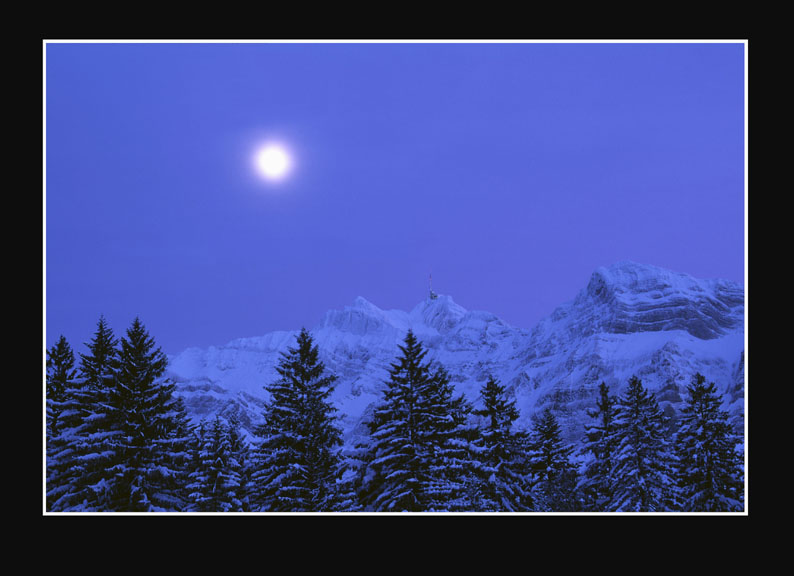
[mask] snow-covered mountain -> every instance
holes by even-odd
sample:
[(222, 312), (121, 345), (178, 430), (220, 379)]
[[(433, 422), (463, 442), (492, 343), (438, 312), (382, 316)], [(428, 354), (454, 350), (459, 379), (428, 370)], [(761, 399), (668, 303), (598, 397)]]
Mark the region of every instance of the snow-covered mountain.
[[(342, 309), (329, 311), (311, 331), (326, 367), (339, 377), (334, 394), (348, 442), (366, 431), (362, 421), (380, 397), (390, 366), (409, 327), (428, 349), (428, 358), (444, 364), (459, 390), (477, 404), (480, 388), (491, 374), (498, 378), (517, 399), (521, 414), (518, 426), (529, 427), (533, 413), (549, 406), (558, 417), (566, 435), (573, 440), (581, 437), (589, 420), (584, 410), (594, 405), (598, 384), (606, 381), (613, 393), (621, 393), (631, 375), (636, 374), (657, 396), (665, 410), (674, 417), (694, 373), (701, 372), (725, 394), (726, 406), (739, 424), (744, 409), (744, 293), (742, 287), (728, 281), (704, 280), (646, 265), (624, 262), (595, 270), (588, 284), (573, 301), (563, 304), (531, 330), (516, 328), (485, 311), (467, 311), (445, 294), (422, 301), (411, 311), (383, 310), (361, 297)], [(277, 378), (276, 367), (281, 353), (294, 345), (298, 330), (236, 340), (207, 350), (191, 348), (170, 359), (169, 372), (194, 419), (235, 413), (250, 433), (259, 421), (266, 396), (263, 386)]]

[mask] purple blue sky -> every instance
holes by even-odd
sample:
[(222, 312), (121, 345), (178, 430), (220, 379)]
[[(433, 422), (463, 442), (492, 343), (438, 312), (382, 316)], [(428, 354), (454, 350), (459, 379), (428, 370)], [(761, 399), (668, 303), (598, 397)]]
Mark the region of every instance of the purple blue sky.
[[(528, 328), (579, 293), (595, 268), (628, 259), (706, 278), (744, 281), (744, 44), (477, 44), (99, 44), (49, 43), (46, 54), (46, 345), (63, 333), (78, 352), (92, 335), (101, 313), (120, 336), (138, 315), (167, 354), (278, 330), (314, 327), (327, 309), (340, 309), (361, 295), (380, 307), (409, 310), (426, 297), (429, 271), (435, 287), (466, 308), (489, 310), (513, 325)], [(296, 164), (289, 178), (275, 185), (260, 179), (251, 166), (256, 146), (274, 137), (288, 146)]]

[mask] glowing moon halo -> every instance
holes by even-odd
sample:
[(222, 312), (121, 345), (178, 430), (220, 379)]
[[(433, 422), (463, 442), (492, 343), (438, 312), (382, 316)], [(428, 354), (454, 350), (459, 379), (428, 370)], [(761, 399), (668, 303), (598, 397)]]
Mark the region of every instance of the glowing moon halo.
[(254, 164), (259, 175), (267, 180), (274, 181), (278, 181), (284, 179), (289, 173), (292, 167), (292, 161), (289, 154), (284, 146), (276, 143), (271, 143), (263, 146), (256, 151), (254, 158)]

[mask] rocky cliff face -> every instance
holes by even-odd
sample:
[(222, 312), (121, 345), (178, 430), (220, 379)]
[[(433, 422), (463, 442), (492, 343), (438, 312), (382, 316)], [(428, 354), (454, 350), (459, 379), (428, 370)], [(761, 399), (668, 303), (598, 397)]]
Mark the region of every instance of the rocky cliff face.
[[(361, 297), (342, 310), (329, 311), (312, 332), (327, 368), (340, 377), (333, 397), (338, 406), (348, 441), (365, 432), (360, 420), (379, 399), (388, 370), (409, 327), (428, 349), (428, 358), (444, 364), (460, 391), (477, 404), (480, 388), (491, 374), (500, 379), (517, 399), (521, 414), (518, 425), (528, 427), (535, 412), (549, 406), (557, 415), (569, 439), (580, 439), (589, 420), (584, 410), (594, 405), (598, 384), (604, 380), (615, 393), (620, 393), (634, 373), (655, 393), (666, 411), (674, 418), (693, 374), (698, 371), (718, 384), (738, 425), (742, 418), (744, 399), (744, 295), (741, 287), (725, 281), (706, 281), (645, 265), (627, 262), (596, 270), (585, 289), (571, 302), (562, 305), (530, 331), (513, 327), (488, 312), (466, 310), (444, 295), (421, 302), (411, 311), (383, 310)], [(278, 377), (275, 369), (281, 353), (294, 344), (297, 330), (232, 341), (225, 346), (204, 350), (190, 349), (172, 358), (169, 370), (194, 419), (236, 413), (249, 433), (260, 420), (261, 408), (267, 397), (262, 386)]]
[(703, 340), (716, 339), (741, 327), (744, 297), (741, 287), (725, 281), (704, 281), (651, 266), (641, 266), (628, 261), (609, 268), (600, 268), (593, 274), (587, 287), (575, 301), (573, 312), (580, 315), (584, 324), (582, 334), (604, 332), (621, 334), (681, 330)]

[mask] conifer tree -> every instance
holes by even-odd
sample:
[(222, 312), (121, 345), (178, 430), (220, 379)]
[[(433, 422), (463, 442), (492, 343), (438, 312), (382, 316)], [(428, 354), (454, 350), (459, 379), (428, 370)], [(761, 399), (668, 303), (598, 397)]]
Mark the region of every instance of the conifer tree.
[(185, 489), (187, 504), (184, 509), (189, 512), (201, 512), (212, 511), (208, 495), (211, 491), (208, 471), (209, 454), (207, 448), (207, 422), (203, 420), (193, 428), (188, 444), (190, 456)]
[(357, 444), (344, 449), (340, 454), (341, 462), (342, 461), (340, 479), (337, 486), (337, 498), (335, 511), (348, 512), (359, 512), (364, 510), (364, 507), (360, 501), (359, 496), (361, 485), (362, 470), (365, 457), (365, 445)]
[(424, 488), (427, 510), (458, 511), (468, 510), (473, 506), (470, 500), (471, 486), (476, 482), (472, 443), (475, 438), (476, 428), (467, 421), (474, 407), (460, 394), (456, 398), (450, 376), (444, 366), (437, 363), (430, 363), (431, 377), (420, 396), (424, 401), (418, 412), (419, 437), (429, 481)]
[(742, 439), (734, 433), (728, 419), (728, 413), (721, 408), (721, 398), (713, 382), (707, 384), (704, 376), (698, 373), (688, 387), (689, 396), (683, 409), (675, 441), (677, 460), (676, 470), (677, 482), (680, 492), (681, 507), (684, 511), (724, 512), (741, 511), (743, 507), (743, 478), (742, 463), (735, 449)]
[(399, 348), (402, 353), (392, 365), (383, 398), (375, 410), (370, 424), (370, 442), (365, 450), (358, 484), (359, 498), (365, 510), (390, 511), (453, 510), (466, 508), (467, 481), (470, 471), (467, 464), (470, 459), (466, 435), (466, 420), (471, 408), (462, 397), (454, 398), (449, 376), (443, 368), (424, 362), (426, 351), (410, 329)]
[(143, 511), (180, 510), (184, 503), (185, 466), (188, 460), (188, 442), (189, 427), (183, 401), (174, 395), (175, 385), (163, 375), (167, 366), (167, 358), (137, 317), (121, 340), (114, 385), (109, 395), (109, 404), (113, 410), (111, 416), (117, 431), (115, 464), (111, 469), (114, 475), (114, 507), (122, 511)]
[(341, 471), (338, 453), (341, 442), (341, 432), (336, 423), (335, 415), (336, 409), (329, 400), (336, 380), (336, 375), (327, 374), (324, 364), (319, 361), (318, 349), (309, 333), (303, 328), (297, 338), (296, 346), (283, 355), (277, 368), (280, 378), (265, 388), (271, 396), (264, 412), (264, 423), (256, 433), (263, 439), (258, 449), (257, 470), (253, 477), (257, 508), (266, 511), (327, 511), (335, 508), (336, 484)]
[(619, 396), (615, 421), (615, 450), (611, 475), (614, 483), (612, 497), (606, 509), (613, 511), (653, 512), (670, 510), (674, 505), (673, 477), (671, 463), (670, 443), (668, 439), (667, 418), (660, 408), (654, 395), (648, 392), (637, 377), (633, 376), (624, 395)]
[(70, 393), (80, 412), (80, 418), (75, 423), (75, 457), (73, 473), (80, 475), (79, 488), (72, 500), (72, 506), (84, 511), (103, 511), (111, 508), (110, 502), (113, 480), (108, 468), (115, 462), (118, 430), (114, 423), (110, 406), (110, 396), (115, 384), (115, 372), (118, 355), (118, 341), (103, 315), (99, 317), (93, 339), (86, 344), (89, 353), (80, 353), (80, 378)]
[(65, 337), (62, 334), (55, 344), (47, 351), (46, 366), (46, 459), (47, 481), (46, 486), (47, 500), (47, 509), (51, 511), (60, 497), (69, 490), (68, 472), (73, 450), (66, 434), (62, 435), (62, 431), (68, 430), (70, 418), (69, 397), (69, 389), (73, 386), (76, 375), (74, 354)]
[(46, 370), (47, 431), (48, 439), (52, 439), (58, 429), (58, 419), (67, 395), (67, 390), (72, 384), (76, 376), (75, 359), (72, 349), (65, 337), (61, 335), (55, 344), (47, 351)]
[(588, 410), (587, 414), (597, 422), (586, 426), (585, 442), (581, 453), (589, 457), (583, 476), (580, 480), (580, 488), (587, 511), (604, 511), (607, 504), (611, 499), (613, 484), (611, 476), (615, 451), (615, 416), (617, 399), (609, 394), (609, 390), (606, 383), (602, 382), (599, 387), (599, 397), (597, 401), (595, 410)]
[(233, 445), (232, 427), (222, 421), (217, 415), (212, 425), (208, 430), (203, 423), (194, 437), (192, 468), (189, 477), (190, 504), (187, 510), (206, 512), (238, 512), (243, 511), (241, 467), (235, 450), (240, 448)]
[(366, 510), (383, 511), (420, 511), (425, 508), (426, 500), (423, 491), (423, 482), (426, 472), (421, 469), (420, 458), (419, 420), (420, 390), (431, 377), (429, 366), (422, 363), (426, 353), (410, 329), (399, 348), (402, 354), (392, 365), (382, 400), (376, 408), (369, 424), (370, 432), (370, 443), (365, 454), (359, 498)]
[(229, 463), (230, 475), (234, 477), (233, 485), (235, 497), (238, 502), (231, 511), (239, 511), (246, 512), (252, 510), (250, 496), (253, 467), (253, 462), (249, 445), (241, 432), (239, 420), (233, 415), (228, 417), (226, 433), (228, 437), (230, 458)]
[(217, 414), (205, 442), (206, 450), (208, 456), (207, 465), (209, 480), (209, 499), (211, 504), (210, 509), (214, 511), (227, 511), (236, 505), (239, 509), (239, 504), (234, 493), (235, 489), (239, 487), (238, 478), (232, 478), (232, 472), (230, 464), (230, 444), (226, 429)]
[(189, 443), (192, 427), (183, 398), (175, 394), (176, 384), (169, 379), (161, 378), (159, 399), (162, 411), (162, 422), (154, 437), (154, 447), (155, 461), (150, 473), (150, 481), (154, 489), (152, 496), (153, 510), (182, 511), (187, 503), (185, 488), (188, 478), (190, 455)]
[(535, 478), (538, 503), (537, 508), (555, 512), (576, 511), (581, 507), (576, 487), (578, 479), (575, 466), (571, 463), (570, 458), (574, 448), (564, 442), (558, 422), (551, 410), (546, 408), (534, 422), (528, 450), (529, 465)]
[(513, 431), (512, 427), (519, 414), (515, 401), (507, 399), (505, 387), (491, 376), (481, 390), (483, 408), (472, 411), (476, 415), (482, 417), (485, 421), (477, 441), (478, 481), (475, 509), (484, 511), (488, 510), (501, 511), (523, 511), (532, 510), (533, 505), (528, 467), (525, 455), (527, 436), (524, 432)]
[(114, 375), (117, 341), (103, 316), (100, 316), (93, 339), (87, 343), (88, 353), (79, 355), (81, 359), (78, 374), (67, 387), (61, 426), (53, 441), (58, 446), (59, 454), (56, 464), (59, 468), (59, 484), (57, 496), (53, 492), (53, 509), (59, 511), (107, 511), (110, 506), (108, 498), (112, 487), (112, 475), (107, 471), (116, 456), (113, 437), (117, 432), (113, 427), (109, 414), (108, 394), (114, 383)]

